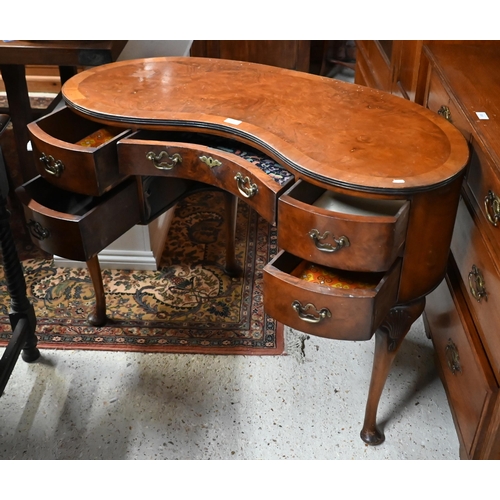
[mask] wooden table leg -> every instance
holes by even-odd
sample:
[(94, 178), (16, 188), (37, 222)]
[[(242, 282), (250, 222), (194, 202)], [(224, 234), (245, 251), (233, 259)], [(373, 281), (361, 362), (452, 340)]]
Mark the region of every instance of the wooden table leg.
[(225, 271), (229, 276), (238, 277), (242, 275), (242, 268), (236, 260), (235, 253), (235, 240), (237, 216), (238, 201), (238, 197), (235, 196), (228, 192), (224, 191), (225, 216), (226, 228), (226, 258)]
[(366, 407), (364, 424), (360, 434), (362, 440), (369, 445), (377, 445), (382, 443), (386, 437), (376, 424), (376, 419), (379, 401), (391, 367), (397, 352), (411, 326), (422, 313), (425, 306), (425, 297), (415, 302), (407, 305), (397, 306), (390, 310), (384, 321), (376, 333), (375, 352), (368, 398)]
[(40, 355), (37, 345), (37, 338), (35, 333), (36, 325), (36, 318), (33, 306), (27, 297), (25, 280), (22, 266), (19, 259), (10, 227), (9, 221), (10, 215), (5, 206), (5, 200), (0, 193), (0, 244), (3, 260), (4, 272), (11, 301), (9, 315), (12, 331), (12, 336), (0, 360), (0, 397), (16, 364), (20, 353), (24, 361), (29, 362), (36, 361)]
[(106, 302), (101, 270), (97, 255), (86, 261), (93, 285), (95, 293), (95, 307), (94, 312), (90, 313), (88, 317), (89, 323), (94, 326), (101, 326), (105, 325), (107, 321), (106, 310)]
[(27, 145), (29, 138), (27, 126), (33, 119), (26, 80), (25, 69), (23, 65), (9, 65), (1, 65), (0, 69), (8, 98), (9, 108), (15, 139), (20, 171), (22, 176), (22, 181), (25, 183), (37, 175), (33, 154), (27, 150)]

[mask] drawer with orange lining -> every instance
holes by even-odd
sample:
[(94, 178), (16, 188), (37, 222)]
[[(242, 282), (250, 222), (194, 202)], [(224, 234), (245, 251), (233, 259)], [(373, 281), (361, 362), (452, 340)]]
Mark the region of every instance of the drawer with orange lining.
[(100, 196), (124, 180), (126, 176), (119, 172), (118, 167), (116, 144), (119, 139), (127, 135), (130, 131), (114, 127), (110, 127), (85, 119), (66, 107), (47, 115), (28, 125), (36, 166), (40, 175), (59, 188), (91, 196)]
[(294, 180), (293, 175), (271, 158), (251, 147), (232, 140), (200, 133), (138, 131), (118, 142), (119, 171), (125, 175), (167, 176), (194, 180), (223, 189), (242, 199), (253, 208), (271, 224), (276, 221), (277, 198)]
[(401, 266), (401, 260), (397, 259), (387, 273), (373, 273), (346, 271), (323, 266), (306, 261), (282, 250), (264, 268), (264, 305), (266, 313), (281, 323), (301, 331), (326, 338), (346, 340), (368, 340), (380, 325), (392, 307), (396, 304)]

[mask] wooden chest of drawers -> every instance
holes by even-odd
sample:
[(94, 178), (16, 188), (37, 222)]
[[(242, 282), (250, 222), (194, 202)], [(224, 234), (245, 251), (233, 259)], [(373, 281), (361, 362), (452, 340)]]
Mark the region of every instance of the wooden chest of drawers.
[(437, 45), (424, 46), (427, 81), (424, 104), (453, 123), (469, 142), (471, 156), (465, 179), (451, 246), (451, 256), (447, 280), (436, 291), (429, 295), (425, 314), (427, 330), (435, 345), (439, 367), (456, 424), (463, 458), (500, 459), (500, 326), (500, 165), (500, 100), (498, 92), (498, 83), (500, 76), (500, 45)]

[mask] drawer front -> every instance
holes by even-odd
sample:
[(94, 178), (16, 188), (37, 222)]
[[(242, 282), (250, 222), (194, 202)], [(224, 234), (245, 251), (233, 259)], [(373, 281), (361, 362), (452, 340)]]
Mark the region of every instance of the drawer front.
[(75, 114), (67, 108), (63, 108), (28, 125), (36, 166), (40, 175), (59, 188), (91, 196), (100, 196), (111, 189), (126, 178), (119, 172), (116, 145), (119, 139), (127, 135), (129, 131), (104, 126), (85, 119)]
[(16, 191), (23, 204), (28, 228), (33, 242), (48, 253), (55, 254), (72, 260), (87, 261), (140, 221), (138, 190), (135, 182), (127, 181), (110, 192), (99, 198), (82, 195), (77, 195), (59, 189), (48, 183), (42, 177), (38, 177), (20, 187)]
[(457, 105), (443, 85), (438, 75), (434, 71), (431, 74), (427, 99), (427, 107), (431, 110), (439, 114), (445, 118), (458, 128), (468, 142), (470, 140), (472, 133), (471, 127), (463, 114), (459, 109)]
[(330, 192), (302, 181), (298, 182), (279, 198), (278, 207), (279, 246), (297, 256), (326, 266), (356, 271), (383, 272), (390, 268), (404, 245), (410, 204), (405, 201), (363, 199)]
[(500, 325), (500, 274), (489, 253), (478, 229), (474, 223), (465, 203), (461, 200), (459, 206), (451, 247), (461, 278), (466, 294), (469, 306), (476, 323), (478, 331), (493, 368), (496, 378), (500, 383), (500, 331), (498, 325)]
[(298, 330), (322, 337), (346, 340), (369, 340), (396, 301), (400, 267), (399, 259), (388, 273), (355, 273), (314, 266), (291, 254), (282, 251), (264, 267), (264, 306), (267, 314), (282, 323)]
[(219, 151), (207, 146), (182, 143), (125, 139), (118, 144), (119, 163), (121, 172), (126, 175), (142, 175), (175, 177), (198, 181), (230, 192), (242, 199), (253, 208), (270, 223), (276, 222), (277, 197), (286, 189), (286, 185), (281, 185), (255, 165), (248, 161), (233, 154)]
[(492, 161), (473, 140), (472, 143), (472, 152), (470, 164), (466, 181), (480, 209), (485, 222), (484, 226), (488, 234), (488, 238), (493, 242), (496, 248), (500, 248), (500, 180), (496, 174), (496, 170), (493, 165)]
[[(444, 280), (439, 287), (427, 297), (425, 314), (436, 353), (443, 383), (465, 447), (470, 454), (485, 405), (492, 390), (490, 385), (493, 378), (489, 365), (467, 311), (465, 303), (460, 306), (452, 287)], [(461, 291), (456, 290), (458, 297)]]

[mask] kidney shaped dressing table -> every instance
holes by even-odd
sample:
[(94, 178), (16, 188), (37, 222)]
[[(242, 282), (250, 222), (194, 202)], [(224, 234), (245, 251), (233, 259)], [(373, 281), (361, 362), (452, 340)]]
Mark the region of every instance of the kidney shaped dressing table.
[(28, 126), (40, 176), (19, 188), (33, 240), (47, 251), (87, 263), (96, 293), (96, 309), (89, 319), (94, 325), (106, 322), (105, 298), (97, 253), (132, 226), (148, 223), (183, 197), (199, 189), (220, 189), (225, 193), (228, 227), (226, 270), (238, 274), (232, 243), (237, 202), (240, 198), (278, 228), (279, 253), (264, 269), (264, 304), (267, 313), (281, 323), (313, 335), (340, 340), (369, 340), (376, 333), (375, 357), (361, 437), (367, 444), (379, 444), (385, 437), (376, 424), (377, 407), (392, 361), (403, 339), (424, 308), (425, 297), (443, 280), (468, 150), (462, 135), (448, 121), (418, 105), (376, 90), (295, 71), (236, 61), (195, 58), (156, 58), (114, 63), (85, 71), (70, 79), (61, 90), (68, 106)]

